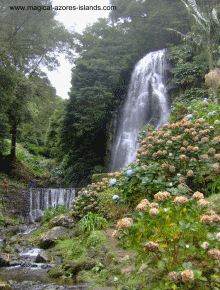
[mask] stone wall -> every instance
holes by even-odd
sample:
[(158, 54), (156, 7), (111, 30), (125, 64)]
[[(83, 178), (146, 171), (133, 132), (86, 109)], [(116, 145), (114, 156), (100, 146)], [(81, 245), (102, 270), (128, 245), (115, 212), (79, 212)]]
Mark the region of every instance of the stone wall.
[(16, 187), (6, 185), (3, 187), (1, 186), (0, 190), (2, 197), (1, 196), (2, 201), (2, 205), (4, 210), (10, 213), (17, 214), (25, 216), (29, 213), (30, 209), (30, 196), (29, 189), (18, 188)]

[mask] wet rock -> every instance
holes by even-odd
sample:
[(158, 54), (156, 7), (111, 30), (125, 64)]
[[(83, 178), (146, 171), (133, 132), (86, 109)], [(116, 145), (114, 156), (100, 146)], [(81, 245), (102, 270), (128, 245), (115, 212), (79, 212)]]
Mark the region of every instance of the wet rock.
[(61, 215), (56, 217), (50, 222), (52, 226), (60, 226), (68, 228), (73, 228), (75, 224), (73, 219), (72, 219), (67, 215)]
[(18, 226), (7, 226), (7, 227), (4, 231), (4, 233), (8, 236), (13, 236), (19, 233), (20, 231)]
[(34, 220), (34, 222), (40, 222), (43, 218), (44, 214), (43, 213), (40, 209), (34, 209), (36, 210), (32, 210), (31, 213), (32, 216)]
[(15, 252), (19, 253), (23, 251), (23, 247), (18, 244), (14, 244), (13, 247)]
[(71, 234), (69, 230), (64, 227), (58, 226), (60, 227), (55, 227), (50, 230), (41, 236), (40, 241), (40, 247), (46, 249), (54, 245), (54, 244), (58, 239), (63, 240), (69, 238), (70, 238)]
[(21, 263), (16, 255), (12, 255), (8, 253), (4, 253), (0, 254), (0, 267), (10, 266), (14, 266), (22, 264)]
[(49, 263), (51, 259), (50, 260), (50, 256), (48, 252), (46, 251), (42, 251), (42, 252), (38, 254), (35, 260), (36, 263)]
[(4, 266), (8, 265), (9, 259), (9, 254), (3, 253), (4, 254), (0, 254), (0, 267), (4, 267)]

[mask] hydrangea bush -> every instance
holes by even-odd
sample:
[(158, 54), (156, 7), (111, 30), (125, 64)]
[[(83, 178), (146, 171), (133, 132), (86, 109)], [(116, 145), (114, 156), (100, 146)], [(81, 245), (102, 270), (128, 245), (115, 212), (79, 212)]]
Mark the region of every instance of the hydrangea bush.
[[(118, 238), (121, 243), (122, 248), (136, 250), (139, 254), (136, 267), (136, 273), (144, 273), (140, 277), (142, 284), (146, 285), (146, 289), (219, 289), (220, 283), (219, 277), (220, 269), (219, 265), (220, 257), (219, 243), (220, 241), (220, 216), (209, 208), (209, 203), (204, 199), (204, 195), (197, 190), (190, 199), (184, 196), (172, 196), (168, 191), (155, 193), (153, 203), (144, 198), (136, 207), (134, 215), (130, 218), (124, 218), (118, 221), (117, 225), (117, 229), (113, 234), (113, 238)], [(151, 276), (148, 276), (149, 271)]]
[[(122, 170), (121, 174), (116, 173), (113, 186), (115, 186), (122, 191), (121, 198), (126, 202), (133, 204), (139, 202), (140, 198), (146, 197), (151, 199), (156, 192), (160, 190), (167, 190), (171, 191), (180, 184), (186, 184), (190, 189), (203, 191), (205, 195), (209, 195), (209, 185), (218, 180), (220, 165), (220, 136), (219, 132), (220, 118), (220, 111), (217, 105), (212, 103), (210, 104), (205, 100), (202, 102), (195, 102), (194, 107), (197, 112), (186, 116), (180, 121), (170, 124), (164, 124), (162, 128), (156, 131), (150, 126), (144, 128), (140, 133), (138, 137), (141, 144), (141, 148), (137, 150), (137, 160), (132, 164)], [(197, 118), (197, 115), (201, 116), (205, 111), (204, 118)]]
[(90, 212), (94, 213), (98, 213), (99, 209), (98, 204), (99, 206), (99, 193), (106, 189), (110, 187), (109, 182), (109, 178), (104, 178), (103, 177), (102, 182), (93, 183), (86, 186), (88, 187), (82, 189), (78, 194), (78, 197), (74, 197), (76, 198), (72, 201), (72, 214), (77, 217), (82, 217), (88, 213)]

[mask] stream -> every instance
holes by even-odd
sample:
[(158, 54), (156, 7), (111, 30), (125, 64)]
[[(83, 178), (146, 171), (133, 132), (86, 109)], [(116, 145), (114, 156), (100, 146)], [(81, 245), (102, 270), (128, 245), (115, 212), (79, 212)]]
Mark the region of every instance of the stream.
[[(87, 285), (65, 285), (65, 281), (61, 279), (57, 279), (48, 277), (47, 273), (49, 269), (50, 269), (57, 265), (53, 263), (42, 263), (37, 260), (36, 259), (43, 250), (29, 244), (25, 238), (40, 226), (37, 223), (29, 226), (25, 226), (15, 227), (14, 231), (18, 232), (7, 239), (5, 235), (8, 229), (6, 228), (0, 228), (0, 277), (2, 281), (7, 282), (11, 286), (13, 290), (54, 290), (87, 289)], [(13, 225), (9, 230), (13, 231)]]

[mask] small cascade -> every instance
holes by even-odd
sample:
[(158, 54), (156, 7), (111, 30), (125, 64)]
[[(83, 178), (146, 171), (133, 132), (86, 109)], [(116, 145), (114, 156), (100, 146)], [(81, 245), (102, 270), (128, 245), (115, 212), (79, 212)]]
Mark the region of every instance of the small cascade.
[(135, 160), (137, 150), (141, 144), (138, 143), (137, 136), (140, 129), (147, 124), (153, 125), (157, 131), (168, 119), (170, 110), (168, 104), (167, 90), (165, 84), (166, 56), (166, 49), (149, 53), (137, 63), (132, 74), (128, 92), (127, 98), (119, 114), (119, 122), (115, 139), (113, 146), (111, 157), (110, 172), (114, 172), (131, 163)]
[(66, 189), (62, 188), (33, 188), (31, 189), (30, 190), (30, 215), (31, 215), (30, 219), (36, 221), (37, 221), (37, 219), (42, 217), (42, 211), (44, 211), (50, 207), (55, 207), (58, 205), (64, 205), (68, 208), (72, 207), (71, 206), (72, 200), (75, 198), (76, 194), (76, 190), (73, 188)]

